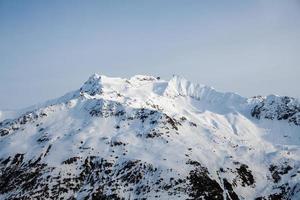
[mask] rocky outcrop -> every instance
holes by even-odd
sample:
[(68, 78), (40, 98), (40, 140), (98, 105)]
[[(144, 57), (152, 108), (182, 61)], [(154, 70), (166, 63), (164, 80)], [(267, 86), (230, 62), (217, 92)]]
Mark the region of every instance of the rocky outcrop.
[(260, 102), (252, 109), (251, 115), (259, 119), (264, 119), (262, 118), (273, 120), (283, 120), (287, 121), (296, 125), (300, 125), (300, 104), (298, 100), (294, 98), (290, 97), (281, 97), (277, 96), (271, 95), (265, 98), (260, 98)]

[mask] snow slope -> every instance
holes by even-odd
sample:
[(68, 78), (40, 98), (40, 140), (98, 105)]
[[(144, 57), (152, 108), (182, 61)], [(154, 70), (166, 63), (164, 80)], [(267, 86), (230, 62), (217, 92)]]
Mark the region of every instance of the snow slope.
[(0, 121), (2, 121), (2, 120), (10, 118), (11, 119), (17, 117), (19, 114), (20, 116), (20, 113), (16, 111), (6, 110), (0, 110)]
[(0, 199), (29, 199), (33, 198), (52, 199), (221, 199), (300, 199), (300, 105), (298, 99), (275, 96), (246, 98), (234, 93), (223, 93), (209, 87), (192, 83), (175, 75), (169, 82), (151, 76), (137, 75), (128, 79), (107, 77), (94, 74), (80, 88), (61, 97), (33, 107), (15, 118), (0, 121)]

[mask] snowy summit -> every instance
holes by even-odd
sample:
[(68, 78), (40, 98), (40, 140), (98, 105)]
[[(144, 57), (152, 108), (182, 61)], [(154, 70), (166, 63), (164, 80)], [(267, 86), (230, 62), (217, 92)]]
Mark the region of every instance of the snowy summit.
[(169, 82), (152, 76), (136, 75), (129, 79), (115, 78), (94, 74), (78, 89), (61, 97), (21, 111), (14, 115), (0, 112), (0, 183), (0, 199), (209, 199), (224, 199), (239, 200), (246, 199), (269, 200), (281, 199), (294, 200), (300, 199), (300, 103), (296, 98), (272, 95), (247, 98), (234, 93), (225, 93), (203, 85), (195, 84), (176, 75)]

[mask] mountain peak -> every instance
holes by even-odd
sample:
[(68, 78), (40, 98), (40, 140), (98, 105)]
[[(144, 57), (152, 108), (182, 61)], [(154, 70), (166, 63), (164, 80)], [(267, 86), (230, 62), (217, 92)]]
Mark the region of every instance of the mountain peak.
[(280, 199), (300, 199), (300, 141), (299, 137), (300, 125), (300, 105), (294, 98), (273, 96), (248, 99), (233, 93), (220, 92), (210, 87), (193, 83), (179, 76), (174, 76), (168, 81), (145, 75), (136, 75), (129, 79), (109, 77), (93, 74), (80, 88), (57, 99), (49, 101), (35, 109), (31, 109), (22, 114), (16, 114), (13, 119), (4, 119), (0, 124), (0, 199), (30, 199), (34, 198), (47, 199), (51, 197), (59, 199), (226, 199)]
[(89, 78), (83, 85), (80, 89), (80, 92), (90, 94), (88, 95), (95, 96), (97, 94), (101, 94), (102, 92), (102, 76), (101, 76), (96, 73), (92, 75)]
[(237, 106), (242, 103), (246, 101), (247, 98), (241, 96), (235, 93), (229, 92), (220, 92), (211, 87), (205, 85), (199, 84), (195, 84), (178, 75), (174, 75), (170, 80), (166, 89), (165, 90), (164, 95), (172, 97), (181, 96), (188, 96), (201, 101), (205, 101), (207, 102), (219, 104), (223, 104), (223, 107), (225, 107), (225, 104), (233, 105)]
[(176, 96), (180, 95), (185, 96), (190, 96), (194, 97), (198, 96), (194, 93), (198, 92), (201, 87), (200, 85), (196, 84), (196, 85), (182, 77), (177, 75), (175, 75), (169, 80), (168, 85), (167, 89), (166, 87), (165, 94), (168, 96)]

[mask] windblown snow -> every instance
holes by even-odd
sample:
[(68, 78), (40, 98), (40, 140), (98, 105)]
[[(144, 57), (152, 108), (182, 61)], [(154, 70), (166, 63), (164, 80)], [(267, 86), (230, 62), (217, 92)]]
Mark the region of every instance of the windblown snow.
[(0, 128), (0, 199), (230, 199), (234, 200), (239, 199), (286, 199), (295, 200), (300, 199), (300, 103), (296, 98), (272, 95), (265, 97), (259, 96), (247, 99), (235, 93), (220, 92), (210, 87), (193, 83), (177, 76), (167, 81), (152, 76), (136, 75), (129, 79), (108, 77), (94, 74), (80, 88), (61, 97), (27, 109), (17, 116), (12, 118), (1, 117)]

